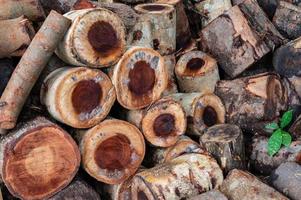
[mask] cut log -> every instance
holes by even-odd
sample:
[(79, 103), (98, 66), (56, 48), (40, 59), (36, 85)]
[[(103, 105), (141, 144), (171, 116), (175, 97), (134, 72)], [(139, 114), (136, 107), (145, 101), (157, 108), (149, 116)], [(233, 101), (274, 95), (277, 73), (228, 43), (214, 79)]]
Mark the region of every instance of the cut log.
[(284, 39), (274, 26), (268, 19), (255, 0), (246, 0), (237, 6), (234, 6), (207, 26), (200, 32), (200, 36), (203, 50), (210, 53), (217, 60), (219, 64), (229, 76), (233, 78), (237, 76), (269, 52), (284, 42)]
[(40, 0), (41, 3), (46, 13), (48, 13), (52, 10), (54, 10), (62, 14), (64, 14), (70, 11), (75, 3), (79, 1), (80, 0), (50, 0), (52, 1), (46, 0)]
[(74, 180), (71, 184), (61, 191), (54, 196), (48, 199), (51, 200), (69, 200), (73, 199), (80, 200), (99, 200), (101, 199), (98, 193), (89, 185), (84, 181), (80, 179), (76, 179), (78, 180)]
[(29, 45), (35, 33), (34, 29), (30, 21), (23, 16), (20, 17), (15, 19), (4, 20), (0, 20), (0, 36), (1, 34), (0, 43), (0, 58), (14, 56), (22, 56), (26, 49)]
[(64, 62), (74, 65), (81, 66), (87, 66), (99, 68), (111, 66), (117, 62), (125, 51), (125, 27), (121, 19), (114, 13), (106, 9), (100, 8), (92, 8), (90, 9), (76, 10), (68, 12), (64, 16), (72, 20), (72, 24), (61, 43), (59, 43), (56, 53)]
[(150, 153), (150, 161), (149, 161), (151, 166), (155, 166), (162, 163), (171, 161), (171, 160), (180, 156), (184, 154), (195, 153), (205, 154), (207, 153), (205, 149), (199, 144), (188, 137), (184, 135), (182, 135), (174, 145), (167, 148), (153, 148)]
[(23, 125), (22, 127), (17, 128), (4, 137), (0, 146), (0, 157), (1, 175), (4, 182), (10, 193), (19, 198), (31, 200), (36, 199), (44, 199), (49, 197), (56, 193), (69, 184), (75, 175), (80, 165), (80, 155), (78, 147), (69, 134), (59, 127), (44, 118), (36, 118), (36, 119)]
[(162, 199), (169, 199), (178, 200), (195, 196), (201, 193), (218, 187), (222, 184), (223, 178), (222, 172), (215, 160), (211, 157), (207, 155), (197, 154), (186, 154), (176, 158), (169, 162), (157, 166), (139, 173), (134, 176), (132, 183), (132, 199), (135, 200), (145, 199), (149, 200)]
[(146, 140), (155, 146), (164, 147), (168, 147), (174, 145), (177, 141), (180, 135), (184, 135), (186, 128), (186, 117), (185, 112), (183, 108), (179, 103), (175, 101), (170, 98), (166, 97), (156, 102), (151, 105), (146, 109), (141, 111), (137, 110), (129, 111), (127, 114), (127, 121), (131, 122), (141, 129), (144, 136)]
[(287, 161), (292, 161), (297, 162), (301, 164), (301, 141), (296, 141), (291, 143), (290, 147), (285, 147), (281, 148), (279, 152), (275, 155), (272, 157), (268, 155), (268, 138), (261, 136), (257, 136), (253, 138), (253, 139), (251, 148), (252, 152), (250, 156), (250, 164), (252, 168), (258, 172), (262, 173), (260, 174), (268, 175), (282, 163), (286, 162)]
[(279, 31), (282, 35), (290, 39), (295, 39), (301, 36), (301, 8), (290, 3), (288, 3), (284, 1), (280, 1), (275, 14), (273, 18), (273, 22), (275, 26)]
[(188, 199), (189, 200), (228, 200), (228, 198), (222, 193), (218, 190), (213, 190), (209, 191), (205, 193), (199, 195)]
[(206, 0), (198, 2), (194, 5), (196, 9), (200, 14), (201, 15), (202, 27), (206, 27), (208, 24), (219, 16), (223, 14), (224, 12), (228, 10), (232, 7), (231, 0)]
[(80, 141), (80, 147), (82, 158), (82, 164), (85, 171), (97, 180), (109, 184), (118, 184), (123, 182), (136, 172), (140, 165), (144, 157), (145, 151), (145, 145), (143, 136), (137, 128), (128, 122), (114, 119), (106, 120), (94, 127), (86, 131), (82, 131), (78, 132), (78, 137)]
[(293, 85), (295, 90), (299, 97), (300, 99), (301, 97), (301, 77), (299, 76), (293, 76), (289, 78), (288, 77), (289, 82)]
[(252, 199), (261, 200), (290, 200), (284, 196), (271, 187), (262, 182), (255, 176), (247, 172), (235, 169), (228, 174), (221, 187), (221, 192), (225, 194), (229, 199), (234, 200), (248, 200)]
[(38, 78), (40, 74), (50, 58), (54, 51), (59, 41), (60, 41), (70, 25), (70, 21), (61, 15), (53, 11), (48, 15), (48, 16), (30, 44), (13, 73), (1, 97), (0, 102), (0, 128), (9, 129), (14, 128), (19, 114), (31, 90)]
[(175, 71), (176, 59), (174, 54), (170, 54), (172, 55), (163, 56), (165, 64), (165, 66), (167, 70), (168, 74), (168, 82), (167, 87), (163, 93), (163, 96), (166, 96), (172, 94), (178, 93), (178, 90), (175, 75)]
[(135, 11), (141, 15), (136, 25), (133, 29), (129, 35), (128, 42), (131, 46), (135, 46), (150, 47), (158, 51), (162, 55), (168, 55), (174, 53), (176, 49), (176, 11), (172, 5), (164, 4), (140, 4), (134, 7)]
[(298, 38), (282, 46), (275, 51), (273, 58), (273, 65), (277, 73), (286, 77), (298, 76), (301, 75), (301, 69), (300, 65), (301, 61), (301, 37)]
[(272, 173), (272, 174), (270, 178), (272, 184), (277, 190), (281, 192), (287, 196), (292, 200), (299, 200), (301, 196), (301, 192), (299, 186), (301, 183), (301, 168), (300, 164), (293, 162), (287, 162), (282, 164)]
[(45, 14), (41, 4), (39, 0), (20, 0), (16, 1), (8, 0), (1, 0), (0, 3), (1, 4), (0, 11), (0, 19), (11, 19), (19, 17), (23, 15), (25, 16), (32, 21), (41, 21), (45, 19)]
[(264, 125), (269, 122), (275, 120), (279, 117), (281, 112), (287, 109), (287, 92), (279, 76), (271, 73), (265, 73), (252, 76), (231, 80), (218, 82), (215, 93), (221, 98), (225, 106), (227, 115), (226, 118), (227, 123), (234, 124), (239, 124), (240, 127), (245, 130), (249, 130), (254, 133), (256, 129), (260, 130), (264, 129)]
[(225, 123), (225, 109), (223, 104), (221, 100), (216, 95), (212, 94), (207, 94), (203, 95), (202, 93), (178, 93), (176, 94), (170, 95), (171, 98), (179, 102), (183, 107), (186, 113), (187, 121), (187, 129), (186, 133), (189, 135), (194, 135), (198, 136), (202, 135), (207, 128), (212, 126), (216, 124)]
[(83, 67), (71, 68), (64, 67), (66, 68), (59, 68), (48, 75), (43, 84), (41, 90), (41, 103), (45, 105), (52, 116), (59, 121), (75, 128), (89, 128), (101, 122), (109, 113), (116, 99), (116, 94), (112, 83), (108, 76), (101, 71), (96, 69), (91, 69)]
[(218, 66), (215, 60), (210, 56), (200, 51), (191, 51), (181, 56), (177, 63), (175, 68), (175, 72), (179, 86), (180, 92), (187, 93), (195, 92), (208, 93), (213, 93), (217, 82), (220, 78), (219, 75)]
[(200, 138), (200, 142), (205, 148), (218, 162), (225, 174), (226, 174), (233, 169), (245, 169), (245, 150), (243, 134), (239, 127), (235, 125), (227, 124), (221, 124), (210, 127)]
[(152, 49), (148, 48), (138, 47), (133, 47), (126, 52), (119, 61), (117, 65), (114, 70), (112, 81), (114, 85), (116, 90), (117, 98), (118, 102), (124, 107), (131, 110), (143, 108), (149, 105), (153, 102), (159, 99), (164, 91), (166, 90), (168, 82), (168, 73), (166, 68), (164, 64), (164, 60), (162, 56), (157, 52)]

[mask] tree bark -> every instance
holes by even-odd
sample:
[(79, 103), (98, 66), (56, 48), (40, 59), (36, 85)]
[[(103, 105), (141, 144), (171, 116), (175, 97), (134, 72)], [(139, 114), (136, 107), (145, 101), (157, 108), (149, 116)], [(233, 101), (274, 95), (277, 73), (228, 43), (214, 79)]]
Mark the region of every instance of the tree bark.
[(293, 162), (288, 162), (281, 164), (272, 174), (270, 178), (272, 184), (276, 189), (284, 194), (293, 200), (297, 200), (300, 199), (301, 193), (299, 186), (301, 183), (301, 168), (300, 164)]
[(243, 134), (239, 127), (235, 125), (227, 124), (220, 124), (210, 127), (200, 138), (200, 143), (204, 145), (205, 149), (216, 159), (224, 172), (226, 174), (233, 169), (245, 169), (246, 165), (245, 164), (245, 150)]
[(42, 199), (47, 198), (58, 192), (69, 184), (75, 175), (80, 165), (80, 155), (78, 147), (70, 135), (61, 128), (44, 118), (36, 118), (36, 119), (17, 128), (5, 136), (1, 142), (0, 149), (0, 157), (1, 175), (4, 182), (9, 191), (16, 197), (23, 199)]
[(159, 53), (154, 50), (149, 48), (139, 47), (133, 47), (126, 52), (119, 61), (117, 65), (114, 69), (112, 81), (115, 87), (118, 101), (122, 106), (130, 110), (140, 109), (148, 106), (155, 101), (159, 99), (164, 91), (166, 90), (168, 82), (168, 73), (166, 68), (164, 64), (164, 59)]
[(165, 65), (168, 73), (168, 82), (167, 87), (163, 93), (163, 96), (165, 96), (173, 94), (178, 93), (178, 89), (175, 76), (175, 72), (176, 58), (174, 54), (169, 55), (163, 56)]
[(242, 129), (252, 131), (264, 129), (264, 125), (269, 122), (276, 120), (280, 116), (280, 112), (287, 109), (287, 91), (278, 75), (270, 73), (265, 73), (252, 76), (231, 80), (218, 82), (215, 92), (222, 100), (225, 106), (227, 115), (226, 118), (227, 123), (234, 124), (239, 124)]
[(59, 121), (75, 128), (89, 128), (96, 125), (106, 118), (112, 107), (116, 99), (116, 95), (114, 87), (108, 76), (99, 70), (82, 67), (71, 68), (63, 67), (65, 68), (60, 68), (54, 71), (47, 76), (41, 88), (41, 103), (45, 105), (52, 116)]
[(252, 199), (261, 200), (288, 200), (288, 198), (287, 198), (277, 191), (271, 187), (262, 182), (255, 176), (247, 172), (235, 169), (233, 169), (227, 176), (223, 183), (221, 187), (221, 192), (225, 194), (229, 199), (234, 200), (248, 200)]
[(54, 10), (62, 14), (64, 14), (70, 11), (74, 5), (74, 4), (78, 2), (80, 0), (50, 0), (52, 1), (46, 0), (40, 0), (41, 3), (46, 13), (48, 13), (52, 10)]
[(293, 76), (287, 79), (289, 80), (289, 81), (293, 86), (295, 90), (299, 97), (300, 99), (301, 97), (301, 77), (297, 76)]
[(64, 16), (72, 20), (72, 24), (71, 26), (65, 35), (64, 39), (59, 44), (56, 53), (64, 62), (78, 66), (87, 66), (98, 68), (111, 66), (117, 62), (125, 51), (126, 42), (125, 39), (125, 27), (121, 19), (113, 12), (102, 8), (92, 8), (90, 9), (76, 10), (68, 12)]
[(34, 29), (30, 21), (28, 20), (23, 16), (22, 16), (15, 19), (1, 20), (0, 21), (0, 36), (1, 34), (0, 43), (0, 58), (15, 56), (22, 56), (26, 49), (29, 45), (35, 33)]
[(123, 182), (135, 173), (139, 167), (144, 157), (145, 151), (145, 145), (142, 133), (133, 125), (125, 121), (113, 119), (107, 119), (96, 126), (86, 131), (78, 131), (77, 137), (79, 141), (82, 158), (82, 166), (88, 174), (97, 180), (109, 184), (118, 184)]
[(220, 78), (219, 75), (218, 66), (215, 60), (210, 56), (200, 51), (191, 51), (181, 56), (177, 63), (175, 68), (175, 72), (179, 86), (180, 92), (187, 93), (195, 92), (208, 93), (213, 93), (217, 82)]
[(214, 56), (217, 60), (221, 68), (232, 78), (236, 77), (269, 52), (273, 50), (284, 42), (284, 39), (273, 25), (268, 19), (255, 0), (247, 0), (242, 3), (233, 7), (219, 17), (203, 29), (199, 34), (201, 39), (203, 49)]
[(13, 73), (1, 97), (0, 102), (0, 128), (9, 129), (14, 128), (19, 114), (31, 90), (38, 78), (41, 72), (47, 63), (54, 51), (59, 41), (60, 41), (70, 25), (70, 21), (64, 17), (54, 11), (48, 15), (48, 16), (40, 29), (33, 39), (20, 61)]
[(225, 123), (225, 108), (220, 98), (213, 94), (191, 93), (178, 93), (176, 94), (170, 95), (171, 98), (179, 102), (183, 107), (186, 113), (187, 121), (187, 128), (186, 133), (189, 135), (193, 135), (198, 136), (202, 135), (205, 130), (210, 127), (216, 124)]
[(209, 191), (205, 193), (199, 195), (188, 199), (189, 200), (228, 200), (228, 198), (222, 193), (218, 190), (213, 190)]
[(186, 154), (176, 158), (169, 162), (157, 166), (139, 173), (134, 176), (132, 183), (132, 200), (145, 199), (151, 200), (160, 199), (169, 199), (178, 200), (182, 198), (188, 198), (218, 187), (222, 184), (223, 178), (222, 172), (215, 160), (211, 157), (207, 155), (197, 154)]

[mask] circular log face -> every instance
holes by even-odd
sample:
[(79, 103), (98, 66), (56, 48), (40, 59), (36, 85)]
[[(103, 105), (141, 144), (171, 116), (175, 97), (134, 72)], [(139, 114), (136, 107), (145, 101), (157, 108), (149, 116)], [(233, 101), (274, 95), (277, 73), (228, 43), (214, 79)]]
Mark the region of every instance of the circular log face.
[(93, 177), (98, 180), (110, 184), (117, 184), (122, 182), (131, 176), (139, 167), (144, 157), (145, 151), (145, 145), (143, 136), (139, 130), (134, 126), (127, 122), (119, 120), (106, 120), (86, 132), (81, 142), (82, 157), (84, 169)]
[(205, 62), (203, 59), (199, 58), (193, 58), (191, 59), (187, 62), (186, 67), (185, 73), (188, 74), (195, 74), (193, 73), (199, 70), (204, 66)]
[(9, 190), (18, 197), (25, 199), (43, 199), (58, 191), (65, 186), (71, 181), (78, 169), (80, 161), (79, 151), (75, 143), (69, 135), (65, 134), (60, 128), (53, 126), (47, 126), (34, 129), (30, 131), (25, 135), (7, 147), (4, 155), (3, 176), (4, 181)]
[(115, 68), (113, 78), (113, 83), (115, 86), (118, 102), (124, 107), (130, 109), (137, 109), (142, 108), (147, 106), (151, 103), (159, 99), (161, 95), (166, 88), (168, 83), (168, 79), (167, 70), (164, 64), (164, 60), (162, 56), (157, 52), (152, 49), (148, 48), (138, 47), (134, 47), (127, 51), (120, 60)]
[(203, 118), (204, 124), (209, 127), (214, 125), (218, 122), (217, 115), (217, 114), (214, 108), (210, 106), (206, 106), (203, 112), (203, 116), (202, 116)]

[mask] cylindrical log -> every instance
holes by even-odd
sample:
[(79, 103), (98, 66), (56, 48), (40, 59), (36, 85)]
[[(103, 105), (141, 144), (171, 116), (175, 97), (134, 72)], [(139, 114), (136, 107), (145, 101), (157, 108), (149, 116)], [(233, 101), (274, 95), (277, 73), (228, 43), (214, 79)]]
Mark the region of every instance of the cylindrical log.
[(275, 14), (273, 18), (273, 23), (282, 35), (290, 39), (295, 39), (301, 36), (301, 8), (290, 3), (284, 1), (280, 1)]
[(300, 99), (301, 97), (301, 77), (299, 76), (293, 76), (289, 78), (288, 77), (289, 82), (293, 85), (295, 90), (299, 97)]
[(290, 200), (284, 196), (271, 187), (262, 182), (255, 176), (247, 172), (240, 170), (234, 169), (228, 174), (221, 187), (221, 192), (225, 194), (229, 199), (234, 200), (249, 200), (253, 199), (260, 200)]
[(61, 43), (59, 43), (56, 53), (64, 62), (74, 65), (81, 66), (88, 66), (97, 68), (110, 66), (116, 63), (120, 58), (124, 52), (125, 48), (125, 27), (121, 19), (114, 13), (106, 9), (100, 8), (93, 8), (89, 9), (76, 10), (66, 13), (64, 16), (72, 20), (72, 24)]
[(200, 142), (205, 148), (218, 162), (222, 169), (226, 174), (233, 169), (245, 169), (245, 150), (243, 134), (239, 127), (235, 125), (227, 124), (221, 124), (210, 127), (200, 138)]
[(80, 165), (80, 155), (78, 147), (70, 135), (61, 128), (44, 118), (40, 117), (17, 128), (5, 136), (1, 142), (0, 149), (0, 171), (3, 180), (10, 193), (19, 198), (24, 199), (44, 199), (49, 197), (56, 193), (69, 184), (75, 175)]
[(19, 17), (23, 15), (30, 19), (32, 21), (41, 21), (45, 19), (45, 14), (41, 4), (39, 0), (20, 0), (16, 1), (8, 0), (1, 0), (0, 3), (1, 4), (0, 9), (0, 19), (11, 19)]
[(221, 68), (232, 78), (236, 77), (269, 52), (273, 50), (284, 42), (284, 39), (274, 26), (269, 20), (259, 6), (256, 0), (246, 0), (242, 3), (233, 7), (217, 18), (200, 32), (200, 36), (203, 50), (210, 53), (218, 62)]
[(243, 130), (249, 130), (253, 132), (257, 129), (262, 130), (264, 125), (269, 122), (275, 120), (280, 116), (280, 112), (287, 109), (287, 92), (279, 76), (271, 73), (266, 73), (232, 80), (224, 80), (217, 83), (215, 94), (221, 98), (225, 106), (227, 115), (226, 118), (227, 123), (234, 124), (238, 124)]
[(35, 33), (34, 29), (30, 21), (28, 20), (23, 16), (20, 17), (15, 19), (1, 20), (0, 21), (0, 36), (1, 34), (0, 43), (0, 58), (14, 56), (22, 56), (26, 49), (29, 45)]
[(82, 165), (86, 172), (99, 181), (109, 184), (117, 184), (123, 182), (136, 172), (140, 165), (144, 157), (145, 151), (145, 145), (143, 136), (137, 128), (131, 124), (125, 121), (113, 119), (109, 119), (102, 122), (96, 126), (86, 131), (78, 132), (78, 136), (80, 141), (80, 147), (82, 158)]
[(80, 0), (50, 0), (52, 1), (46, 0), (40, 0), (41, 3), (46, 13), (51, 12), (49, 11), (54, 10), (62, 14), (64, 14), (70, 11), (74, 4)]
[(293, 141), (289, 147), (282, 147), (277, 154), (276, 153), (273, 157), (269, 156), (267, 147), (268, 145), (268, 138), (266, 137), (261, 136), (257, 136), (253, 138), (252, 142), (250, 160), (250, 164), (253, 169), (261, 173), (262, 174), (268, 175), (282, 163), (283, 163), (287, 161), (295, 161), (293, 162), (301, 163), (301, 141)]
[(168, 82), (167, 87), (163, 93), (163, 96), (166, 96), (172, 94), (178, 93), (178, 90), (175, 77), (175, 71), (176, 59), (174, 54), (169, 55), (163, 56), (164, 60), (164, 63), (168, 73)]
[(206, 129), (216, 124), (220, 124), (225, 122), (225, 108), (220, 98), (213, 94), (191, 93), (178, 93), (176, 94), (170, 95), (171, 98), (179, 102), (183, 107), (186, 113), (187, 121), (187, 129), (186, 133), (190, 135), (194, 135), (201, 136)]
[(126, 52), (119, 61), (117, 65), (114, 70), (112, 81), (114, 85), (116, 90), (117, 98), (118, 102), (124, 107), (131, 110), (143, 108), (149, 105), (153, 102), (159, 99), (167, 87), (168, 81), (168, 73), (166, 68), (164, 64), (164, 60), (162, 56), (157, 52), (152, 49), (148, 48), (138, 47), (133, 47)]
[(83, 67), (71, 68), (64, 67), (66, 68), (59, 68), (48, 75), (43, 84), (41, 90), (41, 103), (45, 105), (52, 116), (59, 121), (75, 128), (89, 128), (101, 122), (109, 113), (115, 101), (116, 97), (114, 86), (108, 76), (98, 69), (92, 69)]
[[(127, 112), (127, 118), (129, 122), (135, 122), (132, 124), (136, 124), (138, 128), (140, 128), (146, 140), (155, 146), (164, 147), (168, 147), (174, 145), (177, 141), (180, 135), (185, 134), (186, 126), (186, 117), (185, 112), (182, 106), (177, 102), (167, 97), (155, 102), (146, 109), (141, 111), (135, 110)], [(141, 117), (137, 117), (137, 112), (142, 112)]]
[(197, 154), (186, 154), (176, 158), (171, 161), (141, 172), (135, 175), (132, 181), (132, 199), (135, 200), (146, 199), (150, 200), (161, 199), (169, 199), (178, 200), (195, 196), (206, 191), (217, 188), (222, 184), (223, 178), (223, 174), (216, 161), (211, 157), (207, 155)]
[(218, 190), (212, 190), (207, 192), (206, 192), (197, 196), (187, 199), (189, 200), (228, 200), (228, 198), (222, 193)]
[(129, 44), (132, 46), (136, 46), (151, 47), (156, 50), (162, 55), (168, 55), (174, 53), (176, 49), (176, 11), (172, 5), (164, 4), (152, 3), (147, 4), (140, 4), (134, 7), (136, 12), (140, 14), (140, 17), (136, 25), (133, 29), (129, 35)]
[(215, 60), (210, 56), (200, 51), (191, 51), (181, 56), (177, 63), (175, 68), (175, 72), (179, 86), (180, 92), (187, 93), (194, 92), (209, 93), (213, 93), (217, 82), (220, 78), (219, 75), (218, 66)]
[(292, 200), (299, 200), (301, 196), (300, 183), (301, 185), (301, 175), (300, 177), (301, 172), (301, 168), (300, 164), (293, 162), (287, 162), (282, 164), (274, 171), (270, 177), (270, 180), (272, 184), (277, 190), (281, 192), (287, 196)]
[(20, 61), (13, 73), (1, 97), (0, 102), (0, 128), (9, 129), (14, 128), (19, 114), (31, 90), (38, 78), (40, 74), (50, 58), (54, 51), (59, 41), (60, 41), (70, 25), (70, 21), (64, 17), (54, 11), (48, 15), (48, 16), (40, 29), (33, 39)]
[(282, 80), (282, 82), (284, 85), (287, 91), (287, 106), (295, 111), (299, 107), (301, 103), (301, 99), (296, 90), (294, 86), (289, 80), (289, 79), (284, 77)]
[(61, 191), (54, 196), (48, 199), (51, 200), (69, 200), (73, 199), (80, 200), (99, 200), (101, 199), (98, 193), (89, 185), (84, 181), (80, 179), (76, 179), (69, 185)]
[(196, 9), (201, 15), (202, 26), (205, 27), (212, 21), (229, 9), (232, 7), (231, 0), (206, 0), (198, 2), (194, 5)]
[(282, 46), (276, 50), (273, 56), (273, 65), (277, 73), (286, 77), (298, 76), (301, 75), (301, 69), (300, 65), (301, 61), (301, 37), (298, 38)]

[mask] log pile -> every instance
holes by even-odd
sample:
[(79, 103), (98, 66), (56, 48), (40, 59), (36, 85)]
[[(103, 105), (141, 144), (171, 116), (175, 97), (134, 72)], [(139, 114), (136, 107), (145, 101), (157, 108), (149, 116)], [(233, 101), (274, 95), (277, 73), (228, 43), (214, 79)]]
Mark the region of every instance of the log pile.
[(199, 200), (300, 200), (301, 142), (301, 0), (295, 0), (138, 0), (0, 0), (0, 199), (50, 200), (101, 200)]

